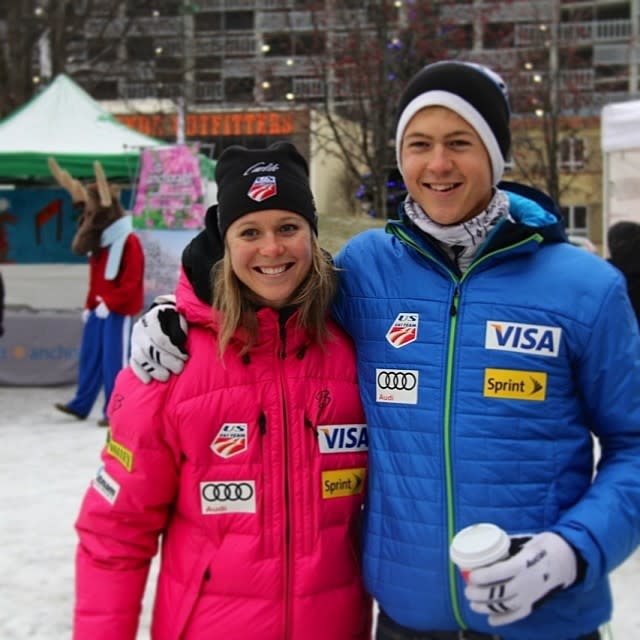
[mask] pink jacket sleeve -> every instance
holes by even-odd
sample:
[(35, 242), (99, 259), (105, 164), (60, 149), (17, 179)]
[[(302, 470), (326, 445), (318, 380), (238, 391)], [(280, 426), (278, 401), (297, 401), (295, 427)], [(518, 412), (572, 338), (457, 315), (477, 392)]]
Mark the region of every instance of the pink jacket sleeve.
[(76, 584), (73, 640), (135, 640), (143, 596), (151, 560), (158, 550), (158, 538), (166, 526), (169, 510), (177, 491), (177, 443), (169, 441), (164, 397), (172, 385), (155, 383), (143, 386), (127, 367), (118, 376), (109, 407), (110, 435), (101, 455), (102, 463), (85, 495), (76, 524), (79, 540), (76, 556)]

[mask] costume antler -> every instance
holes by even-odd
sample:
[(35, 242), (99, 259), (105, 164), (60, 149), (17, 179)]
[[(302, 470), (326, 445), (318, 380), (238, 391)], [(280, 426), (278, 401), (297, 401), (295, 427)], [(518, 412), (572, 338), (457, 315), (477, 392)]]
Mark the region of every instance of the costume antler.
[(77, 180), (72, 178), (68, 171), (62, 169), (58, 164), (53, 157), (48, 157), (48, 165), (53, 176), (58, 184), (67, 190), (71, 197), (74, 205), (87, 202), (89, 198), (86, 188)]
[(110, 207), (112, 203), (112, 198), (110, 188), (105, 174), (101, 164), (96, 160), (93, 165), (96, 178), (96, 184), (100, 199), (100, 203), (102, 207)]

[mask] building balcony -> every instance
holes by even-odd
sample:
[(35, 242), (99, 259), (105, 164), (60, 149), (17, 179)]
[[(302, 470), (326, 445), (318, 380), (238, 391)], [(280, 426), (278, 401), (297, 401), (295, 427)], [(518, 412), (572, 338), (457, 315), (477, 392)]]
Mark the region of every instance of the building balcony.
[(297, 78), (293, 80), (292, 88), (293, 93), (297, 99), (321, 98), (324, 97), (326, 90), (326, 83), (322, 80), (318, 78)]
[(195, 57), (200, 57), (219, 56), (224, 54), (225, 50), (225, 46), (224, 38), (220, 37), (199, 37), (195, 39), (194, 51)]
[(194, 85), (195, 95), (195, 100), (198, 102), (205, 102), (220, 101), (224, 98), (223, 86), (221, 82), (215, 82), (205, 83), (199, 82)]
[(223, 11), (228, 10), (254, 10), (258, 9), (260, 4), (262, 4), (261, 0), (198, 0), (197, 4), (199, 12)]
[(593, 95), (593, 104), (600, 109), (607, 104), (635, 100), (640, 100), (640, 92), (598, 92)]
[(265, 57), (258, 61), (248, 61), (254, 73), (259, 70), (264, 74), (268, 74), (278, 77), (307, 76), (317, 76), (319, 72), (319, 61), (314, 58), (310, 58), (299, 56), (283, 56)]
[(253, 59), (222, 59), (222, 73), (225, 78), (243, 78), (256, 76), (257, 68), (257, 62)]
[(257, 0), (258, 8), (266, 10), (289, 9), (294, 8), (295, 0)]
[(501, 3), (493, 2), (466, 3), (468, 4), (454, 3), (442, 6), (440, 10), (440, 19), (444, 22), (459, 24), (470, 24), (477, 18), (489, 23), (494, 22), (505, 22), (512, 23), (550, 21), (552, 14), (552, 2), (548, 0), (531, 0), (527, 2), (515, 2), (507, 0)]
[(109, 38), (118, 38), (124, 36), (137, 36), (180, 35), (183, 30), (182, 18), (178, 16), (171, 17), (140, 17), (133, 20), (125, 18), (116, 18), (107, 20), (92, 18), (85, 21), (84, 27), (87, 37), (94, 37), (99, 36)]
[(593, 48), (593, 61), (594, 65), (602, 65), (606, 66), (615, 65), (620, 65), (624, 66), (632, 64), (640, 64), (640, 45), (618, 44), (620, 45), (599, 45)]
[(169, 98), (176, 99), (184, 95), (184, 88), (182, 83), (137, 82), (123, 82), (120, 88), (122, 94), (121, 97), (126, 100), (140, 99), (145, 98)]
[[(595, 73), (593, 69), (577, 69), (573, 70), (566, 70), (560, 71), (559, 78), (559, 89), (562, 91), (593, 91), (595, 84)], [(546, 81), (547, 77), (547, 73), (545, 69), (544, 71), (521, 72), (520, 78), (533, 86), (536, 82), (540, 82), (539, 78), (542, 76), (542, 80)]]
[[(629, 41), (632, 34), (632, 24), (630, 20), (604, 20), (600, 21), (580, 22), (560, 24), (558, 31), (558, 40), (560, 45), (571, 45), (578, 46), (610, 41)], [(540, 46), (549, 41), (551, 36), (549, 31), (546, 24), (516, 25), (515, 34), (515, 43), (517, 47)]]
[(300, 31), (318, 29), (322, 27), (325, 18), (323, 12), (299, 11), (282, 11), (280, 12), (261, 12), (256, 15), (256, 29), (263, 31), (285, 31), (289, 30)]
[(517, 57), (514, 53), (513, 49), (486, 49), (482, 50), (469, 50), (466, 54), (464, 59), (484, 65), (496, 70), (498, 73), (502, 72), (513, 71), (516, 67), (518, 63)]
[(245, 56), (252, 56), (256, 55), (257, 49), (255, 35), (250, 35), (204, 36), (200, 35), (195, 39), (194, 50), (195, 57), (214, 56), (232, 56), (236, 55)]

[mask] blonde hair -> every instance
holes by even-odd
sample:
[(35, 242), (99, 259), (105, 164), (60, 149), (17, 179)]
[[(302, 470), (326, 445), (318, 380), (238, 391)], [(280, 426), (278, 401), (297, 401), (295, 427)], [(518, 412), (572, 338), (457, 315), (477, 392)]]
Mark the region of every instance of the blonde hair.
[[(241, 350), (241, 354), (247, 353), (256, 341), (258, 326), (256, 312), (260, 304), (259, 300), (251, 290), (239, 280), (233, 271), (227, 246), (224, 257), (213, 266), (211, 273), (211, 285), (213, 293), (213, 308), (223, 313), (218, 340), (219, 353), (221, 358), (236, 329), (243, 328), (246, 334), (246, 341)], [(308, 274), (291, 298), (288, 305), (297, 307), (298, 313), (297, 325), (307, 330), (316, 341), (322, 345), (329, 336), (326, 321), (328, 310), (337, 289), (337, 271), (332, 262), (331, 256), (320, 247), (316, 235), (311, 233), (311, 247), (312, 261)]]

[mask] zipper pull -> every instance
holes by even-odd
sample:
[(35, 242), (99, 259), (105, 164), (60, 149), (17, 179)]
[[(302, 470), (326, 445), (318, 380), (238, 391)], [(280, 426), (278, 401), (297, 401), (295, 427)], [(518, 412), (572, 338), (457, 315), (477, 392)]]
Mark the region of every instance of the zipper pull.
[(458, 286), (456, 286), (451, 303), (450, 308), (450, 316), (454, 318), (457, 314), (458, 302), (459, 293)]
[(261, 435), (265, 435), (266, 433), (266, 417), (264, 413), (265, 412), (261, 412), (258, 419), (258, 424)]
[(309, 418), (305, 415), (304, 418), (304, 423), (305, 427), (309, 429), (313, 432), (316, 437), (318, 436), (317, 430), (314, 428), (313, 424)]

